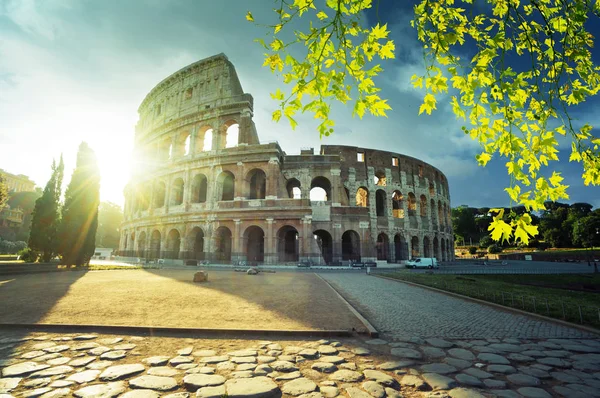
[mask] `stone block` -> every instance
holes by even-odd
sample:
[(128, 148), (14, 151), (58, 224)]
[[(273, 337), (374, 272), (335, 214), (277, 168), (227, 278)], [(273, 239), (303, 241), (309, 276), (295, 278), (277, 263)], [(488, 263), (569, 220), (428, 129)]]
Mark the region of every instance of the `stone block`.
[(204, 271), (199, 271), (195, 273), (194, 276), (193, 282), (198, 283), (203, 282), (207, 282), (208, 280), (208, 273)]

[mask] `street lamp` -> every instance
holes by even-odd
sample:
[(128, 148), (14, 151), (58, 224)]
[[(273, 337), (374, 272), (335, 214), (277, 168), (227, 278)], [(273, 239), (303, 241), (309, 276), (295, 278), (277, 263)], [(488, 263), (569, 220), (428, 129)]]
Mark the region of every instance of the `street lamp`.
[[(594, 253), (594, 247), (592, 242), (592, 249), (594, 260), (594, 273), (597, 274), (598, 272), (598, 268)], [(598, 238), (598, 236), (600, 232), (599, 230), (600, 228), (598, 227), (595, 228), (596, 236), (596, 241)]]

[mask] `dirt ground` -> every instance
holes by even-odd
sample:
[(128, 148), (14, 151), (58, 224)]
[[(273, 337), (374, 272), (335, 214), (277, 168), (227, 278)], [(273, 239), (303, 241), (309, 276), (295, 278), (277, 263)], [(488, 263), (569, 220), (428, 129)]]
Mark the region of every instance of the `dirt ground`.
[(121, 270), (115, 271), (61, 272), (6, 276), (0, 276), (0, 323), (32, 323), (122, 325), (168, 327), (283, 330), (287, 329), (302, 330), (319, 329), (334, 330), (365, 329), (361, 323), (327, 285), (314, 274), (304, 273), (263, 273), (253, 276), (231, 271), (209, 271), (209, 282), (200, 284), (191, 283), (195, 270)]

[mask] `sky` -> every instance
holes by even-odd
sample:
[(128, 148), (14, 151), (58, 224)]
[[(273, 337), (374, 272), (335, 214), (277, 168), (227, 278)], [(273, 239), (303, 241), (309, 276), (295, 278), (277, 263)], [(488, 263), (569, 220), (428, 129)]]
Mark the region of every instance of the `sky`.
[[(450, 106), (438, 103), (438, 110), (430, 116), (417, 114), (424, 94), (410, 85), (410, 76), (423, 72), (422, 48), (409, 24), (412, 17), (411, 1), (381, 0), (379, 12), (371, 11), (365, 15), (365, 23), (387, 23), (396, 45), (396, 59), (382, 63), (383, 71), (377, 82), (392, 108), (387, 118), (365, 117), (361, 120), (352, 117), (349, 107), (335, 107), (336, 132), (321, 140), (311, 116), (298, 117), (299, 125), (294, 132), (285, 122), (273, 123), (270, 115), (277, 105), (268, 94), (284, 84), (263, 63), (263, 50), (253, 39), (266, 37), (265, 30), (246, 21), (245, 14), (250, 9), (257, 21), (273, 21), (272, 0), (102, 0), (0, 0), (0, 168), (15, 174), (26, 174), (43, 188), (50, 175), (51, 161), (63, 155), (65, 162), (65, 183), (69, 182), (80, 141), (86, 141), (96, 152), (101, 173), (101, 199), (123, 205), (123, 188), (128, 180), (138, 106), (151, 89), (161, 80), (186, 65), (221, 52), (234, 64), (244, 90), (254, 96), (254, 119), (261, 142), (278, 141), (287, 154), (298, 154), (301, 148), (330, 144), (359, 146), (396, 152), (422, 159), (440, 169), (449, 179), (452, 206), (492, 207), (509, 205), (508, 195), (502, 190), (510, 183), (502, 159), (493, 159), (486, 168), (479, 167), (474, 158), (480, 147), (461, 131), (462, 123), (453, 116)], [(581, 165), (568, 162), (569, 151), (564, 151), (558, 166), (570, 187), (570, 202), (586, 202), (600, 207), (600, 189), (583, 186)], [(592, 124), (597, 120), (597, 100), (585, 104), (577, 110), (577, 117)]]

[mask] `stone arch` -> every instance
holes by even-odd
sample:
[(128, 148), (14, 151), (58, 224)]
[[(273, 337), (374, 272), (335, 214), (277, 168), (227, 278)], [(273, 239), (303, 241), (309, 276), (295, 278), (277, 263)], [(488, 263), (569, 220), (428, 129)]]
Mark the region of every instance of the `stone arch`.
[(387, 185), (385, 172), (381, 171), (377, 171), (374, 175), (374, 184), (377, 186), (385, 186)]
[(346, 230), (342, 236), (342, 260), (347, 261), (360, 261), (361, 257), (360, 243), (360, 236), (356, 231), (352, 230)]
[(167, 161), (170, 157), (172, 147), (171, 146), (171, 139), (164, 139), (159, 142), (158, 147), (158, 151), (159, 159), (163, 161)]
[(331, 184), (328, 178), (321, 176), (314, 177), (311, 182), (310, 197), (311, 201), (331, 201)]
[(191, 258), (198, 260), (205, 260), (205, 255), (204, 251), (205, 245), (204, 241), (205, 237), (204, 232), (200, 227), (197, 226), (192, 229), (188, 235), (188, 250), (191, 251)]
[(397, 234), (396, 234), (394, 238), (394, 242), (395, 254), (396, 262), (403, 260), (407, 260), (409, 256), (408, 255), (408, 245), (403, 235), (399, 233)]
[(205, 174), (199, 173), (194, 176), (192, 183), (192, 192), (191, 203), (202, 203), (206, 202), (207, 196), (207, 178)]
[(165, 205), (166, 185), (164, 181), (158, 181), (155, 183), (154, 198), (154, 207), (156, 208), (160, 208), (164, 206)]
[(387, 196), (385, 191), (382, 189), (378, 189), (376, 192), (376, 215), (379, 217), (387, 216), (386, 211)]
[(200, 131), (201, 131), (197, 138), (198, 148), (203, 152), (211, 151), (213, 148), (213, 139), (214, 131), (212, 127), (208, 126), (204, 126)]
[(445, 239), (442, 238), (441, 241), (441, 251), (442, 261), (446, 261), (447, 257), (446, 250), (446, 243)]
[(430, 197), (436, 196), (435, 195), (435, 191), (433, 182), (429, 182), (429, 193)]
[(416, 198), (414, 194), (415, 193), (409, 192), (408, 197), (408, 209), (409, 215), (415, 215), (416, 211), (416, 205), (417, 207)]
[(333, 259), (333, 242), (331, 234), (325, 230), (317, 230), (313, 232), (313, 237), (320, 251), (320, 257), (322, 257), (325, 264), (330, 264)]
[(420, 214), (422, 217), (426, 217), (427, 215), (427, 200), (426, 196), (422, 194), (420, 197)]
[(401, 192), (397, 190), (395, 190), (392, 195), (392, 214), (394, 218), (404, 218), (403, 196)]
[(359, 187), (357, 190), (356, 197), (356, 206), (361, 207), (368, 207), (369, 205), (369, 192), (367, 188), (363, 187)]
[(179, 259), (179, 253), (181, 241), (181, 237), (180, 233), (178, 229), (174, 228), (175, 229), (171, 229), (167, 236), (166, 249), (166, 257), (172, 259)]
[(389, 260), (389, 239), (387, 235), (387, 234), (383, 233), (383, 232), (378, 235), (377, 240), (376, 246), (377, 248), (377, 260)]
[(141, 258), (146, 257), (146, 233), (147, 232), (143, 231), (139, 234), (137, 245), (137, 256)]
[(301, 197), (301, 185), (300, 181), (295, 178), (289, 179), (286, 185), (286, 189), (288, 193), (289, 198), (298, 199), (302, 198)]
[(214, 232), (215, 238), (215, 246), (214, 250), (215, 254), (215, 261), (223, 263), (230, 262), (232, 253), (232, 234), (228, 227), (221, 226)]
[(431, 251), (431, 241), (429, 237), (427, 236), (425, 236), (423, 240), (423, 247), (424, 257), (431, 258), (429, 257), (433, 257)]
[(153, 259), (157, 259), (161, 257), (161, 234), (159, 230), (154, 230), (152, 233), (151, 237), (150, 248), (149, 258)]
[(244, 240), (246, 244), (246, 250), (247, 260), (250, 262), (264, 262), (264, 243), (265, 235), (263, 229), (254, 225), (247, 228), (244, 232)]
[(187, 129), (181, 131), (175, 136), (174, 145), (172, 149), (172, 157), (174, 158), (189, 155), (191, 146), (191, 135), (189, 130)]
[(229, 201), (234, 200), (235, 188), (235, 176), (229, 171), (223, 171), (219, 176), (217, 180), (219, 191), (219, 200), (224, 201)]
[(437, 229), (438, 226), (437, 223), (436, 209), (435, 200), (431, 198), (430, 203), (431, 215), (432, 225), (433, 229)]
[(184, 187), (184, 183), (183, 179), (179, 177), (174, 180), (172, 184), (171, 192), (170, 205), (180, 205), (183, 203)]
[(267, 179), (266, 174), (261, 168), (256, 168), (249, 171), (246, 175), (245, 181), (246, 185), (247, 195), (248, 199), (265, 199), (266, 193), (266, 183)]
[(433, 240), (433, 257), (434, 257), (439, 261), (441, 261), (439, 249), (439, 243), (438, 238), (436, 235)]
[(438, 222), (441, 230), (442, 229), (444, 228), (444, 215), (441, 201), (438, 201)]
[(290, 225), (282, 226), (277, 233), (277, 244), (278, 262), (297, 262), (299, 259), (299, 234), (296, 228)]
[(228, 148), (234, 147), (238, 146), (239, 142), (239, 125), (238, 123), (234, 123), (227, 127), (225, 134), (225, 147)]
[(420, 256), (419, 239), (417, 236), (413, 236), (411, 239), (411, 258), (421, 257)]

